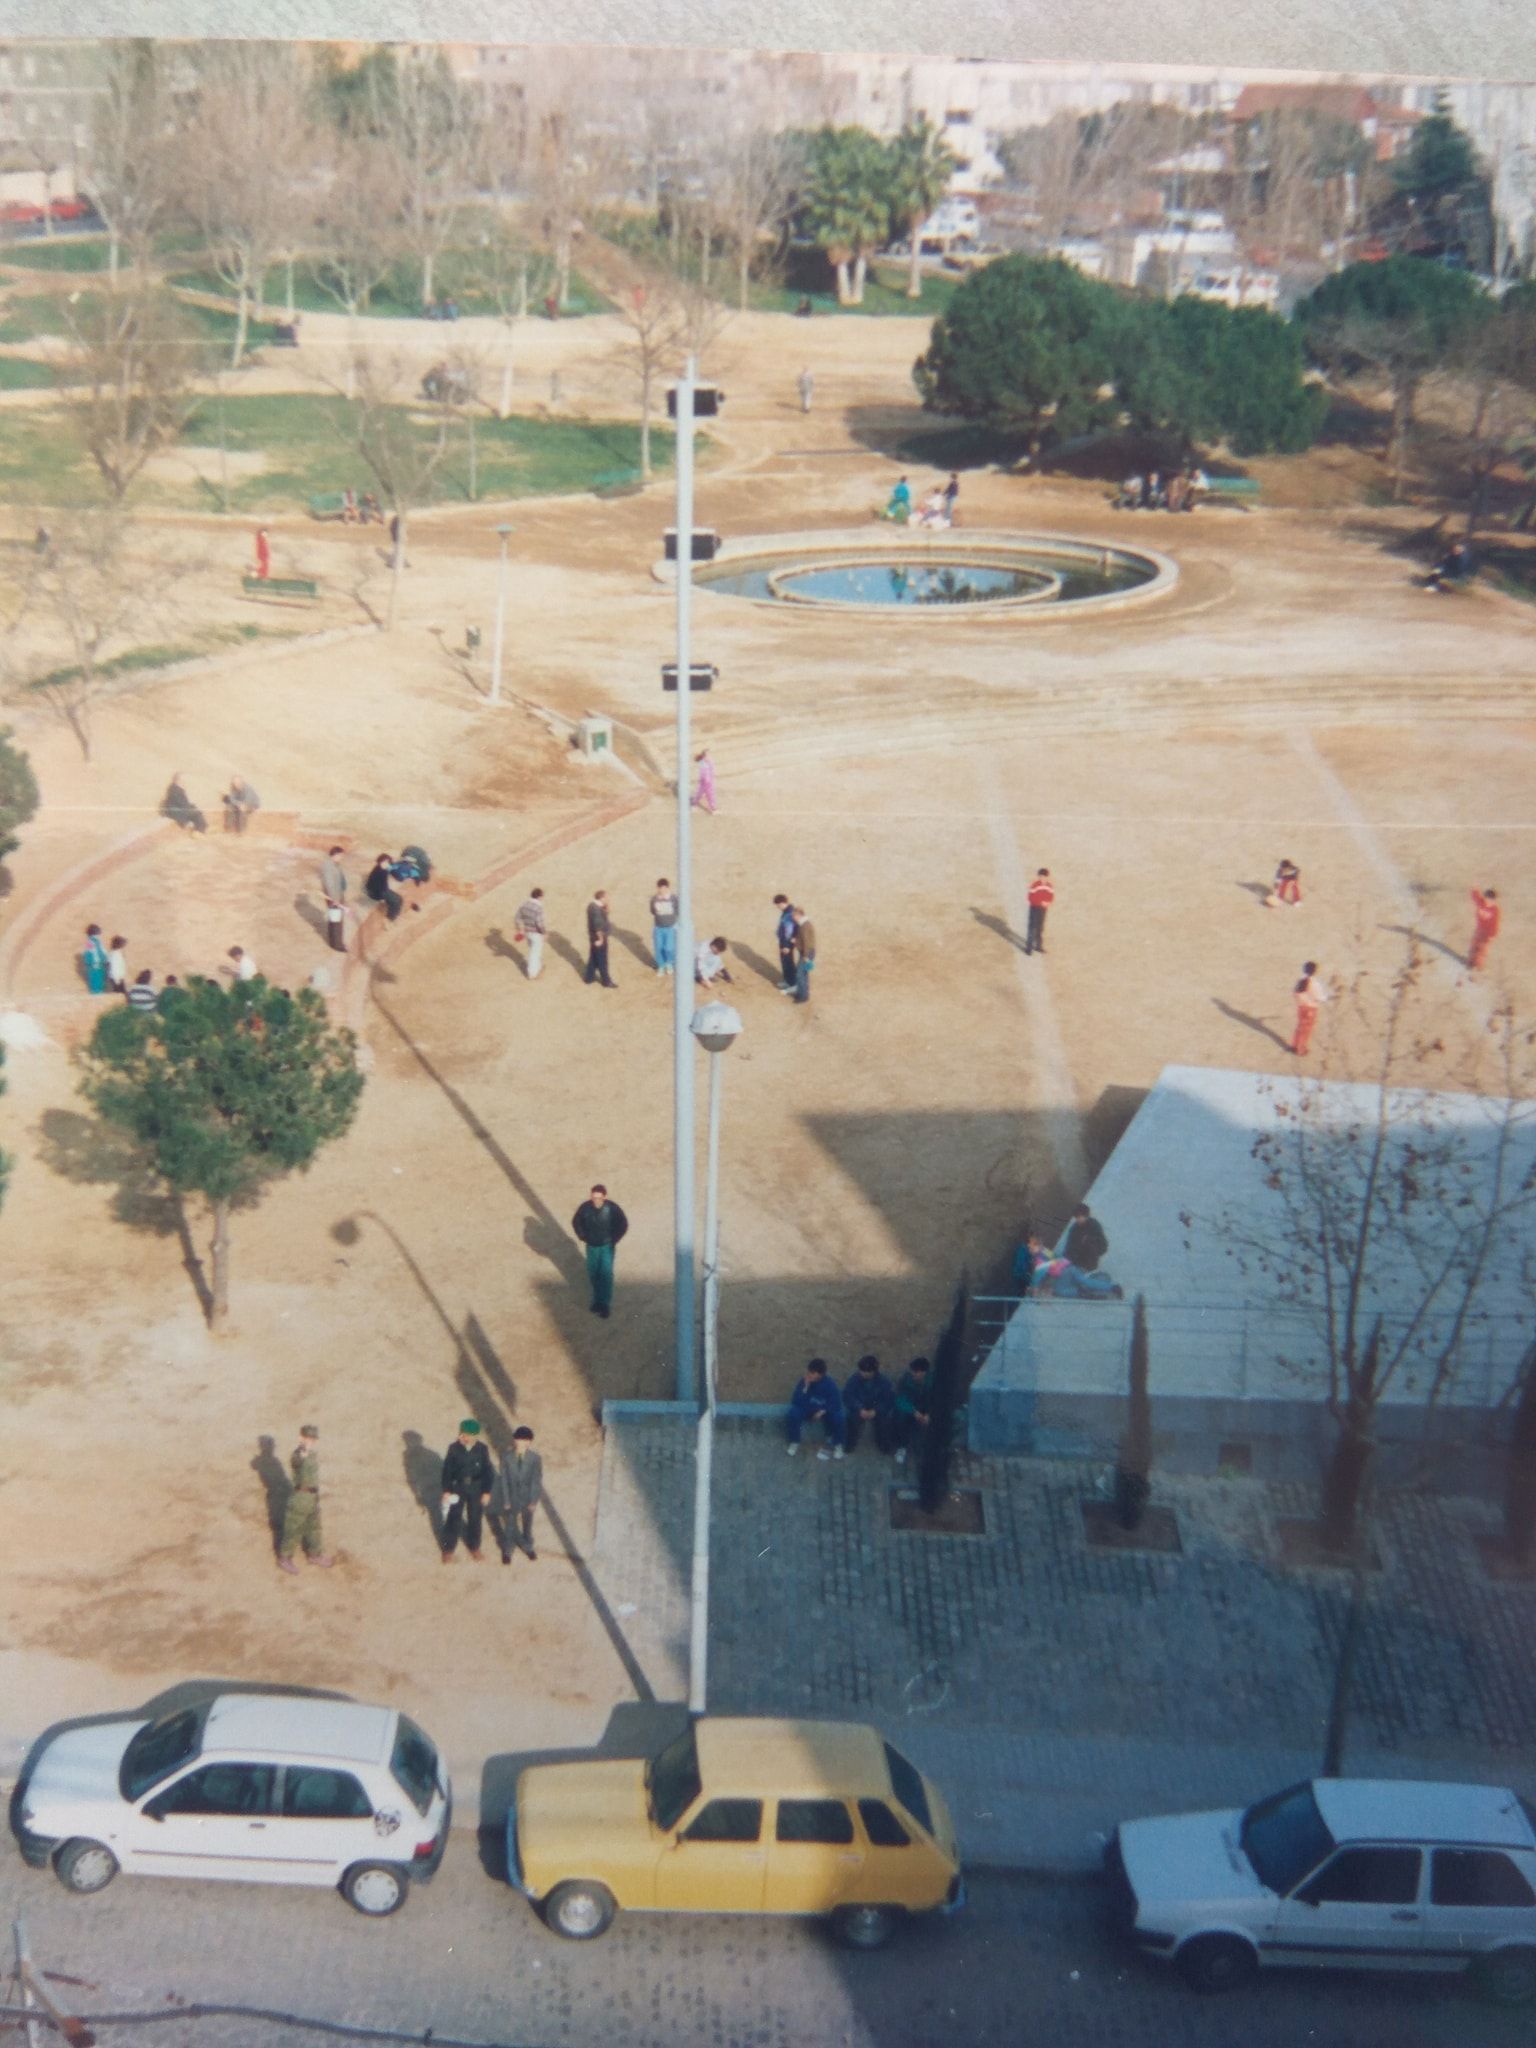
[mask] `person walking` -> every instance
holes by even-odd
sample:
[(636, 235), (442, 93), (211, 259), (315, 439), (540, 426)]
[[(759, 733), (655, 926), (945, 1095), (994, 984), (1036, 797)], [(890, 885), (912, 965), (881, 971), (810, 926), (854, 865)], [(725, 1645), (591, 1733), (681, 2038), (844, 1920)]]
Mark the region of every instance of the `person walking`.
[(533, 1514), (543, 1498), (541, 1457), (534, 1446), (534, 1430), (526, 1424), (515, 1428), (512, 1444), (501, 1453), (499, 1472), (491, 1495), (490, 1510), (503, 1564), (510, 1565), (512, 1545), (515, 1541), (531, 1562), (538, 1558), (533, 1538)]
[(481, 1437), (481, 1427), (477, 1419), (462, 1419), (457, 1437), (444, 1456), (441, 1479), (443, 1515), (442, 1562), (452, 1564), (461, 1533), (471, 1560), (482, 1561), (483, 1516), (496, 1480), (489, 1451)]
[(324, 1551), (322, 1538), (317, 1425), (307, 1423), (300, 1428), (299, 1441), (290, 1456), (291, 1489), (285, 1504), (278, 1550), (278, 1567), (286, 1573), (297, 1575), (294, 1553), (301, 1547), (309, 1564), (329, 1569), (334, 1559)]
[(781, 893), (773, 897), (773, 906), (777, 912), (776, 937), (780, 970), (780, 992), (790, 994), (794, 992), (797, 973), (796, 948), (796, 924), (794, 911), (787, 896)]
[(1273, 888), (1268, 903), (1273, 906), (1284, 905), (1291, 907), (1299, 907), (1301, 899), (1299, 867), (1288, 858), (1282, 858), (1278, 864), (1275, 875)]
[(826, 1440), (817, 1453), (818, 1460), (844, 1459), (845, 1414), (842, 1397), (822, 1358), (812, 1358), (793, 1390), (785, 1420), (788, 1456), (797, 1455), (805, 1425), (820, 1422)]
[(960, 490), (958, 474), (952, 471), (942, 491), (945, 518), (952, 527), (955, 521), (955, 510)]
[(1102, 1226), (1084, 1202), (1074, 1208), (1065, 1241), (1064, 1257), (1087, 1274), (1094, 1272), (1108, 1252), (1109, 1242)]
[(346, 952), (345, 921), (345, 899), (348, 882), (340, 861), (344, 850), (339, 844), (331, 847), (320, 868), (319, 877), (325, 904), (327, 942), (331, 949), (342, 953)]
[(93, 995), (106, 994), (109, 984), (109, 969), (110, 957), (98, 924), (93, 923), (87, 927), (84, 947), (80, 956), (80, 966), (89, 992)]
[(913, 1450), (921, 1457), (931, 1419), (932, 1390), (930, 1361), (924, 1356), (913, 1359), (897, 1384), (895, 1392), (895, 1412), (897, 1439), (896, 1463), (905, 1463)]
[(154, 1012), (157, 1006), (157, 995), (153, 985), (152, 969), (146, 968), (138, 973), (132, 985), (128, 988), (126, 998), (129, 1007), (142, 1015)]
[(544, 945), (547, 934), (547, 917), (543, 900), (544, 892), (542, 887), (534, 887), (516, 911), (513, 934), (527, 945), (526, 976), (529, 981), (540, 977)]
[(1047, 913), (1054, 901), (1055, 892), (1048, 869), (1040, 868), (1028, 890), (1028, 912), (1025, 954), (1044, 953), (1043, 935)]
[(1296, 1024), (1290, 1051), (1297, 1056), (1304, 1056), (1308, 1050), (1320, 1007), (1327, 999), (1327, 992), (1318, 976), (1318, 963), (1309, 960), (1303, 966), (1301, 976), (1295, 986)]
[(806, 910), (801, 906), (795, 906), (794, 913), (796, 925), (796, 974), (793, 1000), (804, 1005), (810, 1001), (811, 975), (816, 963), (816, 936), (814, 924)]
[(393, 887), (394, 873), (392, 856), (387, 851), (379, 854), (365, 881), (364, 890), (367, 897), (385, 910), (388, 921), (395, 922), (403, 908), (403, 896)]
[(715, 768), (707, 748), (695, 756), (698, 773), (697, 785), (691, 800), (692, 806), (702, 808), (712, 815), (718, 811)]
[(797, 386), (802, 414), (810, 414), (814, 395), (815, 379), (809, 366), (802, 368), (797, 381)]
[(849, 1455), (855, 1451), (863, 1431), (868, 1428), (873, 1434), (877, 1450), (881, 1455), (889, 1455), (896, 1449), (895, 1390), (880, 1369), (878, 1358), (873, 1355), (864, 1355), (845, 1384), (842, 1393), (845, 1416), (845, 1442)]
[(1474, 888), (1471, 893), (1475, 921), (1473, 934), (1468, 953), (1468, 971), (1477, 972), (1484, 965), (1488, 950), (1500, 930), (1501, 912), (1496, 889), (1491, 886), (1481, 890)]
[(113, 993), (126, 996), (128, 989), (128, 969), (126, 959), (127, 939), (121, 935), (113, 935), (108, 953), (107, 976), (107, 987)]
[(586, 917), (589, 950), (584, 977), (586, 985), (598, 980), (604, 988), (616, 987), (609, 974), (609, 944), (611, 924), (606, 891), (598, 889), (587, 906)]
[(264, 526), (258, 528), (255, 537), (256, 578), (264, 582), (270, 578), (271, 566), (271, 550), (268, 529)]
[(676, 930), (679, 912), (678, 902), (667, 878), (662, 876), (650, 901), (655, 970), (658, 977), (675, 974), (676, 950)]
[(579, 1206), (572, 1219), (573, 1232), (585, 1248), (586, 1269), (592, 1293), (590, 1311), (605, 1319), (610, 1317), (613, 1293), (615, 1252), (629, 1228), (628, 1218), (618, 1203), (609, 1199), (606, 1186), (595, 1183), (590, 1192), (589, 1199)]
[(696, 949), (694, 980), (696, 984), (707, 988), (718, 982), (732, 984), (733, 977), (723, 963), (729, 946), (723, 936), (716, 936), (700, 944)]

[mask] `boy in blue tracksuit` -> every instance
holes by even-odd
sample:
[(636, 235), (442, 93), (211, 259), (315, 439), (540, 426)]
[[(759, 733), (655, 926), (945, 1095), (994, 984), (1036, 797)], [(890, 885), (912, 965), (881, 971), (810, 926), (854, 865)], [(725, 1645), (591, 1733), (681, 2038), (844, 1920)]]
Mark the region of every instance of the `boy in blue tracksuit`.
[(870, 1354), (860, 1359), (854, 1372), (845, 1383), (843, 1390), (846, 1447), (849, 1453), (854, 1452), (865, 1426), (872, 1431), (878, 1452), (888, 1456), (896, 1449), (895, 1390), (880, 1369), (878, 1359)]
[(812, 1358), (793, 1392), (786, 1417), (787, 1451), (792, 1456), (797, 1454), (806, 1423), (820, 1422), (827, 1441), (817, 1454), (819, 1460), (844, 1459), (845, 1416), (842, 1398), (822, 1358)]
[(779, 893), (773, 900), (778, 916), (776, 927), (776, 937), (780, 969), (780, 992), (790, 994), (794, 992), (798, 970), (796, 943), (798, 929), (794, 911), (787, 896)]

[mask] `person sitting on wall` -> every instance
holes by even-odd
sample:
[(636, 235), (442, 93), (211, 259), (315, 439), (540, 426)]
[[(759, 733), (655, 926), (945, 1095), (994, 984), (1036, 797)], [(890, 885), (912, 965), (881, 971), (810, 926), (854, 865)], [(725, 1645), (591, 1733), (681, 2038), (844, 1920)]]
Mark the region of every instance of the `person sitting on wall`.
[(1421, 587), (1440, 592), (1470, 584), (1477, 572), (1476, 558), (1470, 545), (1465, 539), (1455, 542), (1421, 581)]

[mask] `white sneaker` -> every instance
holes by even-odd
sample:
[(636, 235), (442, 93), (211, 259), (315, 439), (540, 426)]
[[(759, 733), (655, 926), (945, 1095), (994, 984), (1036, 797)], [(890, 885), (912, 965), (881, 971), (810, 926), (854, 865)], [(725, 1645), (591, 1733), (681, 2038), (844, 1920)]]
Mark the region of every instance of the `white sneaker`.
[(845, 1449), (841, 1446), (837, 1446), (832, 1453), (834, 1461), (839, 1461), (844, 1459), (846, 1454)]
[(787, 1456), (793, 1457), (798, 1455), (799, 1445), (795, 1443), (789, 1443), (786, 1447)]
[(833, 1454), (827, 1448), (823, 1447), (816, 1454), (818, 1461), (829, 1461)]

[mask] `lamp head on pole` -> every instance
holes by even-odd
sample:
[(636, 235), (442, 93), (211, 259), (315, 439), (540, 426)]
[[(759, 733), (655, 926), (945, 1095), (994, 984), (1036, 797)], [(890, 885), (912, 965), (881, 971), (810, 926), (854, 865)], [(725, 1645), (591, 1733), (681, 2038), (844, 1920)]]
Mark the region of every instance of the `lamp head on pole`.
[(495, 529), (497, 533), (501, 538), (504, 544), (508, 537), (513, 533), (514, 529), (512, 525), (508, 524), (499, 524)]
[(691, 1029), (698, 1043), (712, 1055), (727, 1051), (743, 1029), (742, 1019), (734, 1008), (722, 1001), (711, 1001), (697, 1009), (692, 1018)]

